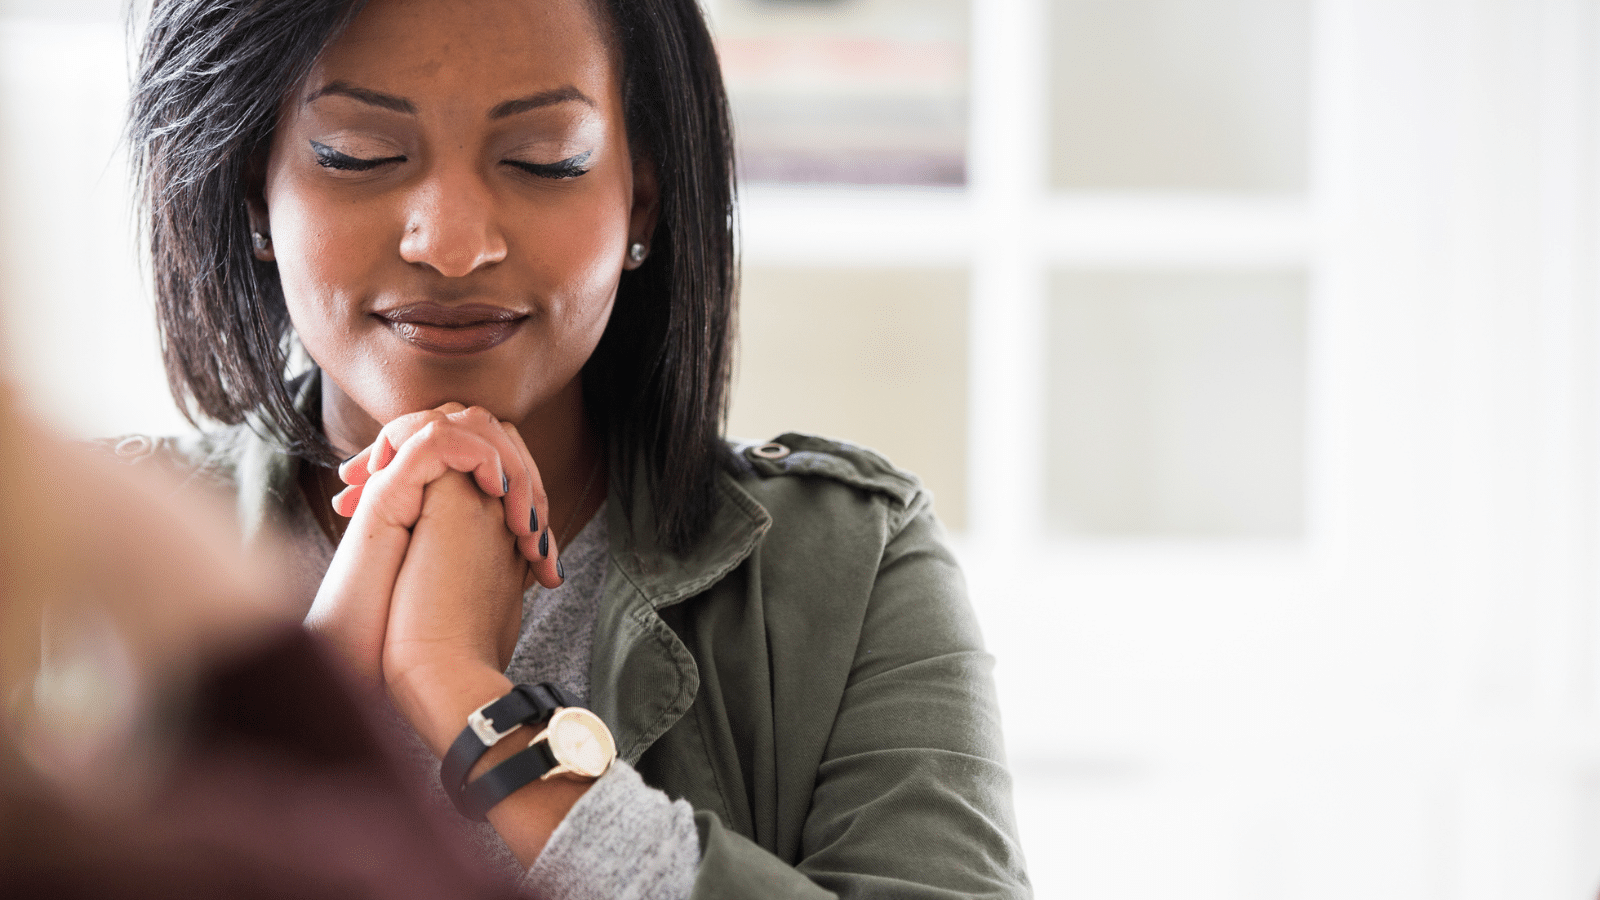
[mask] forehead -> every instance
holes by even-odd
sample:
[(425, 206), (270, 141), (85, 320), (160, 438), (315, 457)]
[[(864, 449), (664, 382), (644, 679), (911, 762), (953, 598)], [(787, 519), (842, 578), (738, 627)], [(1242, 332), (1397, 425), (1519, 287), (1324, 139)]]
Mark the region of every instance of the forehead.
[(451, 105), (492, 106), (510, 98), (572, 85), (597, 100), (620, 90), (616, 60), (593, 0), (370, 0), (345, 32), (321, 54), (307, 81), (310, 89), (332, 80), (349, 81), (363, 88), (410, 97), (447, 99)]

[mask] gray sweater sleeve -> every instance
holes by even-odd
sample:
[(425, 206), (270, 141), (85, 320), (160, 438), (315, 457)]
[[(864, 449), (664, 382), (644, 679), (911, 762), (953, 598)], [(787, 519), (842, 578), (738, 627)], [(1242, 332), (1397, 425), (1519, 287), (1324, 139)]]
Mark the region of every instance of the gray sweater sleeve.
[(572, 808), (521, 881), (521, 888), (536, 896), (564, 900), (681, 900), (690, 894), (698, 868), (700, 848), (692, 807), (683, 800), (673, 801), (663, 792), (648, 786), (631, 766), (618, 759)]

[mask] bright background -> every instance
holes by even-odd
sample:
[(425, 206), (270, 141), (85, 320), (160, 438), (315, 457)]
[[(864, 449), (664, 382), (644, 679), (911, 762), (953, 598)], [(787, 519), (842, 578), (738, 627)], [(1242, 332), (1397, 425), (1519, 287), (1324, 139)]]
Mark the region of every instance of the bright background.
[[(799, 428), (851, 438), (924, 475), (955, 535), (997, 665), (1024, 840), (1040, 898), (1527, 900), (1595, 897), (1600, 879), (1600, 265), (1600, 1), (1579, 0), (716, 0), (710, 3), (739, 120), (744, 170), (745, 331), (732, 431), (756, 439)], [(127, 73), (117, 0), (0, 0), (0, 295), (6, 303), (5, 365), (63, 425), (82, 435), (180, 428), (166, 395), (133, 246), (117, 133)]]

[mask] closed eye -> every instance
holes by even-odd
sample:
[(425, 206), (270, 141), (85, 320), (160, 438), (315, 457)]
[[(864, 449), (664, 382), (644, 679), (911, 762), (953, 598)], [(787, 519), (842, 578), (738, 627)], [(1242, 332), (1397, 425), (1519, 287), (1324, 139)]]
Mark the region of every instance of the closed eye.
[(505, 160), (505, 163), (535, 176), (552, 179), (569, 179), (578, 177), (589, 171), (588, 162), (592, 155), (593, 150), (553, 163), (535, 163), (518, 160)]
[(408, 159), (403, 155), (381, 158), (361, 158), (348, 155), (313, 140), (310, 143), (317, 157), (317, 164), (325, 168), (348, 171), (367, 171), (386, 164), (404, 162)]

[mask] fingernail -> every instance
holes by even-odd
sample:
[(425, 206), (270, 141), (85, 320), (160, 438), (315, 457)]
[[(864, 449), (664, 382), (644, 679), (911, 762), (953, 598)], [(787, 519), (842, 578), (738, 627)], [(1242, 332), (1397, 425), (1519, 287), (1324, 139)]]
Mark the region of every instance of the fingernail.
[(346, 465), (355, 458), (358, 454), (352, 454), (341, 461), (339, 465), (341, 468)]
[(509, 489), (509, 483), (508, 478), (505, 473), (502, 473), (502, 493), (508, 493)]
[(529, 527), (530, 533), (539, 531), (540, 526), (536, 508), (530, 508), (530, 523)]
[(542, 557), (547, 558), (549, 551), (549, 533), (547, 529), (546, 531), (542, 532), (539, 541), (539, 550)]
[(564, 567), (561, 560), (558, 557), (557, 566), (557, 574), (560, 579), (564, 581), (565, 578), (564, 573)]

